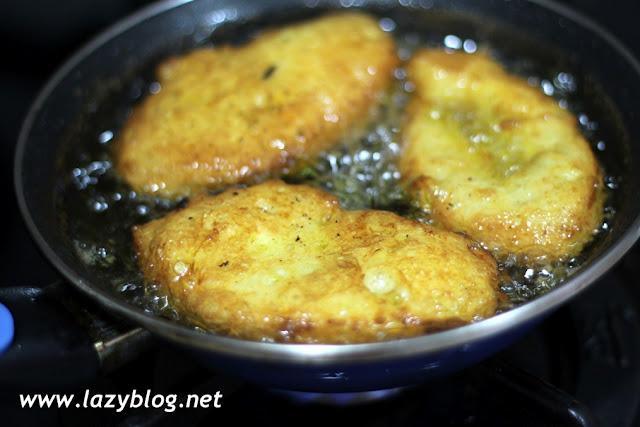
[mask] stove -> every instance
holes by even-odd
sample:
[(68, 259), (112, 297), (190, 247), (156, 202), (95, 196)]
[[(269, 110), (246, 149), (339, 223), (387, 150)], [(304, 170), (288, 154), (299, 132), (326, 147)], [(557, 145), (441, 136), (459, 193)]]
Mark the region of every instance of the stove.
[[(81, 393), (88, 388), (93, 393), (128, 393), (134, 390), (183, 395), (221, 392), (221, 408), (167, 411), (141, 408), (123, 411), (70, 409), (20, 410), (16, 393), (0, 392), (0, 415), (12, 425), (40, 425), (63, 426), (108, 425), (136, 426), (255, 424), (276, 420), (281, 425), (352, 423), (374, 426), (399, 425), (467, 425), (640, 426), (640, 288), (636, 285), (640, 272), (640, 246), (636, 246), (610, 273), (511, 347), (488, 360), (452, 376), (413, 387), (353, 394), (328, 395), (264, 389), (202, 368), (187, 355), (151, 338), (144, 332), (123, 324), (111, 329), (101, 328), (101, 311), (88, 303), (96, 340), (102, 341), (103, 375), (73, 392)], [(136, 0), (71, 1), (63, 3), (46, 0), (36, 8), (24, 4), (5, 2), (0, 7), (0, 33), (7, 47), (0, 71), (0, 115), (1, 184), (6, 195), (12, 192), (12, 152), (20, 122), (36, 91), (59, 62), (94, 32), (144, 3)], [(10, 199), (5, 208), (7, 237), (3, 241), (0, 286), (42, 285), (58, 281), (59, 277), (38, 252), (24, 228), (14, 201)], [(610, 28), (640, 56), (640, 31), (635, 22), (637, 6), (630, 2), (603, 7), (594, 0), (582, 1), (563, 1), (584, 11)], [(109, 351), (120, 340), (125, 340), (133, 350), (125, 354)]]
[[(23, 425), (82, 426), (86, 425), (169, 426), (178, 423), (188, 425), (211, 425), (230, 422), (254, 425), (268, 419), (278, 419), (279, 425), (324, 424), (339, 422), (357, 422), (375, 426), (399, 425), (408, 426), (430, 424), (448, 426), (512, 426), (640, 426), (640, 318), (640, 289), (636, 288), (634, 279), (640, 271), (640, 248), (636, 248), (601, 283), (581, 295), (511, 347), (488, 360), (452, 376), (417, 386), (361, 393), (325, 394), (264, 389), (200, 367), (187, 355), (162, 343), (151, 340), (133, 356), (119, 357), (105, 356), (105, 360), (119, 363), (108, 363), (102, 367), (107, 373), (75, 390), (63, 390), (81, 395), (88, 388), (92, 395), (100, 393), (129, 393), (134, 389), (142, 394), (149, 389), (152, 394), (221, 394), (221, 408), (174, 410), (138, 408), (123, 411), (74, 409), (18, 410), (16, 393), (0, 393), (0, 413), (13, 417)], [(120, 337), (128, 325), (120, 325), (124, 330), (107, 332)], [(95, 306), (91, 313), (100, 313)]]

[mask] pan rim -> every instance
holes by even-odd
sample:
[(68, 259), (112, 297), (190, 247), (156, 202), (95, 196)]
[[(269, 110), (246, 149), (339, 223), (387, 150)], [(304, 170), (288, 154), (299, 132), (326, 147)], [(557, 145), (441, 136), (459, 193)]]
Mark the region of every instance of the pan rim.
[[(614, 265), (633, 245), (640, 236), (640, 215), (635, 218), (629, 227), (620, 238), (581, 271), (550, 292), (518, 307), (479, 322), (449, 330), (417, 337), (370, 343), (354, 344), (298, 344), (257, 342), (202, 332), (166, 319), (146, 313), (141, 309), (118, 299), (92, 281), (86, 281), (63, 261), (40, 231), (28, 208), (22, 179), (26, 147), (30, 132), (37, 115), (53, 90), (84, 58), (109, 40), (152, 17), (191, 2), (195, 0), (164, 0), (159, 3), (148, 6), (117, 22), (96, 36), (76, 52), (57, 70), (40, 91), (29, 109), (20, 131), (14, 158), (14, 183), (20, 211), (30, 233), (47, 260), (73, 285), (108, 310), (140, 325), (163, 338), (185, 346), (222, 355), (265, 361), (320, 365), (339, 362), (373, 362), (403, 358), (424, 356), (463, 346), (506, 333), (520, 325), (533, 322), (573, 298), (593, 283)], [(613, 35), (594, 21), (579, 12), (550, 0), (524, 0), (546, 9), (583, 27), (596, 36), (600, 37), (628, 63), (640, 79), (640, 64), (631, 52)]]

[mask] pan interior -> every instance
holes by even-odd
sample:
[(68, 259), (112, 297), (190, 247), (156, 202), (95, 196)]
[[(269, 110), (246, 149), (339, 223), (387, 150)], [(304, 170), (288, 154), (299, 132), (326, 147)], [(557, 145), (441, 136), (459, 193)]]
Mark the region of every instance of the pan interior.
[[(180, 321), (179, 317), (152, 286), (145, 287), (132, 250), (130, 227), (160, 216), (182, 204), (138, 195), (125, 185), (113, 170), (110, 148), (134, 105), (159, 89), (153, 70), (160, 60), (201, 46), (244, 43), (264, 29), (326, 13), (327, 7), (284, 7), (276, 12), (259, 7), (215, 8), (207, 2), (195, 2), (160, 14), (116, 36), (94, 51), (60, 82), (34, 121), (26, 149), (30, 164), (23, 164), (23, 189), (36, 223), (64, 263), (115, 298), (152, 313)], [(565, 33), (566, 40), (557, 40), (559, 21), (549, 21), (538, 31), (514, 21), (513, 8), (528, 7), (545, 14), (527, 3), (503, 3), (504, 9), (489, 7), (479, 12), (471, 7), (451, 8), (429, 3), (428, 7), (390, 7), (384, 2), (374, 3), (367, 10), (378, 17), (381, 27), (393, 32), (399, 43), (399, 56), (406, 56), (419, 45), (440, 46), (468, 51), (488, 48), (508, 69), (528, 79), (530, 83), (567, 106), (578, 118), (582, 130), (604, 168), (609, 193), (606, 220), (598, 237), (580, 257), (553, 271), (554, 266), (529, 273), (526, 268), (504, 265), (514, 280), (502, 283), (511, 300), (505, 310), (539, 297), (582, 269), (614, 244), (639, 213), (638, 201), (629, 196), (637, 179), (632, 165), (635, 153), (629, 132), (627, 103), (632, 103), (614, 82), (628, 78), (620, 59), (609, 64), (593, 64), (588, 40), (581, 40), (569, 31)], [(361, 141), (348, 141), (310, 165), (311, 175), (287, 177), (295, 181), (308, 181), (336, 193), (346, 207), (388, 209), (411, 215), (396, 184), (399, 177), (394, 167), (397, 139), (397, 118), (410, 91), (400, 69), (396, 74), (396, 87), (386, 106), (392, 112)], [(341, 159), (337, 173), (326, 165)], [(634, 81), (629, 91), (640, 95), (640, 86)], [(345, 185), (356, 185), (358, 192), (345, 191)], [(369, 178), (353, 178), (358, 172)], [(198, 13), (198, 8), (208, 9), (206, 14)], [(371, 153), (382, 153), (376, 161)], [(161, 32), (160, 40), (152, 39)]]

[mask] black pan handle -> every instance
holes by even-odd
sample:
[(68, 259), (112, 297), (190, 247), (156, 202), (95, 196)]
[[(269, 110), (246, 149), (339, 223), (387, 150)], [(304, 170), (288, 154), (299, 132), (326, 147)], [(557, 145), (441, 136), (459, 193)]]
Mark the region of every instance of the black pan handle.
[(144, 330), (119, 321), (101, 310), (85, 297), (63, 282), (57, 282), (44, 288), (24, 287), (0, 288), (0, 303), (7, 307), (13, 318), (14, 328), (13, 342), (0, 357), (0, 389), (16, 391), (20, 390), (71, 389), (87, 384), (103, 372), (115, 369), (150, 346), (152, 342), (150, 334)]

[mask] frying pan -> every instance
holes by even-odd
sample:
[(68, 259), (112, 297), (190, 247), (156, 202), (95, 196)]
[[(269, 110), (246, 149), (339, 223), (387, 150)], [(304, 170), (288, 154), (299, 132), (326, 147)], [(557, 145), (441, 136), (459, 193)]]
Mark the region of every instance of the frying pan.
[[(147, 330), (165, 342), (191, 352), (204, 365), (268, 387), (325, 392), (345, 392), (389, 388), (415, 383), (456, 371), (478, 361), (507, 346), (550, 313), (595, 282), (634, 244), (640, 232), (640, 199), (637, 195), (640, 129), (640, 65), (614, 37), (584, 16), (548, 0), (441, 1), (437, 0), (345, 0), (339, 1), (249, 0), (172, 0), (152, 5), (113, 26), (81, 49), (50, 79), (33, 104), (20, 133), (15, 160), (15, 184), (21, 212), (38, 246), (66, 280), (117, 318), (122, 318)], [(592, 247), (585, 262), (566, 282), (544, 295), (495, 317), (462, 327), (415, 338), (353, 345), (307, 345), (253, 342), (211, 334), (205, 334), (170, 320), (149, 314), (110, 289), (107, 278), (96, 275), (79, 258), (59, 221), (63, 208), (54, 202), (61, 171), (57, 162), (71, 124), (78, 118), (92, 90), (102, 82), (118, 79), (140, 66), (196, 44), (203, 36), (216, 40), (217, 34), (255, 22), (275, 23), (325, 10), (354, 7), (361, 8), (402, 21), (424, 33), (450, 27), (452, 32), (467, 33), (498, 46), (518, 48), (532, 57), (560, 51), (581, 77), (591, 115), (602, 119), (600, 123), (607, 138), (607, 149), (599, 155), (608, 173), (616, 176), (619, 187), (612, 197), (617, 212), (609, 224), (611, 230)], [(16, 334), (12, 348), (0, 360), (0, 377), (7, 377), (16, 370), (50, 371), (54, 360), (67, 360), (66, 369), (78, 355), (54, 351), (34, 341), (31, 328), (16, 321)], [(48, 289), (24, 292), (14, 287), (14, 295), (26, 294), (35, 305), (38, 323), (61, 325), (57, 310), (37, 310)], [(29, 356), (29, 366), (21, 357), (29, 347), (36, 345), (39, 354)], [(5, 295), (4, 301), (15, 313), (20, 304)], [(50, 347), (59, 350), (59, 342), (49, 339)]]

